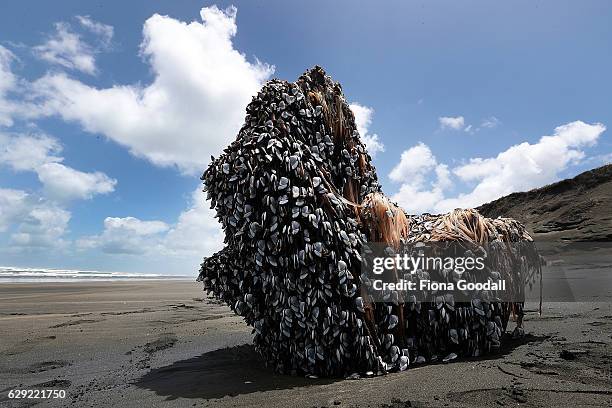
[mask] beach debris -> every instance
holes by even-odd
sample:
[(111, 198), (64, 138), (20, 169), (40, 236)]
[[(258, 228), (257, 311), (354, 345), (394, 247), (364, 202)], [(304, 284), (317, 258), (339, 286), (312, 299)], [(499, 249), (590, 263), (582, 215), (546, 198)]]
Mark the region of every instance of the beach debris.
[(445, 363), (455, 360), (458, 357), (456, 353), (452, 352), (454, 353), (451, 353), (444, 358), (443, 359), (442, 361)]
[(576, 355), (572, 352), (568, 350), (563, 349), (560, 353), (560, 357), (565, 360), (574, 360), (576, 357)]
[[(247, 107), (245, 121), (236, 138), (209, 166), (202, 176), (207, 196), (225, 233), (225, 247), (202, 263), (198, 279), (207, 291), (226, 303), (252, 327), (256, 349), (278, 372), (317, 377), (366, 377), (393, 371), (404, 371), (411, 365), (434, 361), (443, 356), (445, 362), (464, 356), (478, 356), (498, 349), (510, 315), (514, 314), (520, 327), (523, 313), (522, 302), (507, 303), (477, 298), (469, 302), (456, 302), (449, 296), (424, 302), (374, 302), (367, 293), (360, 271), (362, 245), (368, 242), (383, 242), (393, 246), (424, 241), (452, 241), (481, 244), (485, 243), (532, 242), (522, 224), (510, 219), (486, 219), (474, 210), (457, 210), (445, 215), (408, 215), (382, 193), (373, 164), (356, 128), (354, 117), (342, 93), (342, 88), (319, 67), (314, 67), (293, 83), (276, 79), (268, 81)], [(533, 259), (534, 247), (527, 247), (526, 252), (498, 258), (499, 273), (505, 273), (519, 261), (527, 272), (538, 270), (539, 264)]]
[(561, 358), (565, 360), (575, 360), (578, 356), (579, 355), (584, 354), (588, 354), (588, 351), (586, 350), (575, 349), (573, 350), (562, 349), (560, 353), (559, 354), (560, 358)]

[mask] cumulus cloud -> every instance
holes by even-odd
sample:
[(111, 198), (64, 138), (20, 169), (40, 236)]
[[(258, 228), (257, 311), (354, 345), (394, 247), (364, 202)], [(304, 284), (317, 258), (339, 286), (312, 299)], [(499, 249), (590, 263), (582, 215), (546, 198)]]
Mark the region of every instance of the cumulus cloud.
[(34, 135), (24, 134), (12, 135), (0, 133), (0, 166), (5, 166), (15, 171), (30, 171), (36, 173), (43, 186), (43, 195), (37, 194), (32, 195), (21, 190), (7, 189), (0, 189), (0, 231), (11, 231), (9, 243), (13, 249), (19, 248), (25, 250), (66, 247), (70, 243), (62, 237), (66, 234), (71, 214), (67, 209), (63, 208), (70, 199), (88, 199), (97, 194), (105, 194), (113, 191), (116, 181), (99, 172), (88, 173), (79, 171), (59, 163), (64, 159), (60, 155), (62, 148), (57, 140), (47, 135)]
[(20, 190), (0, 188), (0, 232), (4, 232), (20, 217), (26, 212), (28, 195), (25, 191)]
[(197, 174), (204, 168), (211, 154), (217, 155), (236, 135), (244, 118), (245, 106), (274, 71), (274, 67), (256, 60), (252, 62), (234, 48), (233, 38), (236, 33), (236, 8), (231, 7), (223, 11), (214, 6), (201, 9), (201, 22), (186, 23), (167, 16), (153, 15), (144, 24), (141, 52), (151, 66), (155, 79), (148, 85), (119, 85), (108, 88), (95, 88), (61, 73), (49, 74), (33, 83), (33, 92), (42, 100), (41, 109), (47, 114), (60, 116), (65, 120), (80, 123), (87, 132), (103, 134), (129, 149), (132, 154), (143, 157), (160, 166), (178, 166), (184, 173)]
[(452, 198), (446, 199), (438, 203), (438, 208), (446, 210), (458, 207), (476, 206), (516, 191), (524, 191), (556, 181), (560, 171), (564, 170), (569, 164), (577, 162), (585, 156), (582, 148), (593, 145), (606, 128), (601, 124), (588, 124), (581, 121), (577, 121), (556, 127), (552, 136), (542, 136), (537, 143), (532, 144), (525, 142), (511, 147), (505, 151), (492, 158), (473, 158), (466, 164), (456, 167), (453, 172), (462, 181), (477, 182), (476, 186), (471, 192)]
[(179, 215), (177, 222), (171, 226), (161, 221), (144, 221), (134, 217), (117, 218), (113, 217), (107, 217), (104, 222), (104, 230), (100, 235), (87, 237), (79, 240), (77, 244), (81, 249), (101, 248), (104, 252), (114, 254), (127, 254), (140, 255), (147, 254), (153, 256), (178, 256), (191, 261), (193, 268), (199, 263), (203, 255), (212, 254), (222, 248), (224, 237), (219, 223), (214, 217), (214, 211), (210, 209), (203, 193), (199, 189), (192, 193), (190, 207)]
[(16, 136), (0, 133), (0, 163), (10, 167), (17, 171), (34, 171), (40, 166), (47, 163), (53, 163), (62, 161), (62, 158), (56, 155), (61, 152), (62, 148), (57, 140), (44, 134), (36, 135), (21, 134)]
[(104, 222), (105, 230), (119, 230), (128, 231), (137, 235), (143, 236), (155, 234), (165, 231), (169, 228), (164, 222), (158, 221), (143, 221), (133, 217), (117, 218), (119, 217), (107, 217)]
[(459, 130), (464, 129), (465, 121), (463, 116), (451, 117), (443, 117), (438, 118), (441, 129), (446, 129)]
[[(11, 70), (12, 52), (0, 47), (0, 125), (11, 126), (16, 115), (23, 119), (55, 116), (78, 123), (88, 132), (102, 134), (128, 148), (131, 153), (161, 166), (176, 166), (183, 172), (193, 174), (201, 172), (211, 154), (218, 154), (235, 136), (243, 120), (245, 106), (274, 71), (274, 67), (256, 60), (251, 61), (234, 48), (233, 39), (236, 33), (236, 9), (232, 7), (222, 11), (214, 6), (201, 9), (201, 21), (186, 23), (166, 16), (154, 15), (144, 25), (141, 53), (151, 68), (155, 79), (149, 84), (118, 85), (108, 88), (93, 87), (62, 72), (52, 71), (34, 82), (28, 82), (15, 76)], [(11, 212), (4, 208), (0, 216), (1, 228), (14, 231), (11, 237), (12, 245), (35, 246), (47, 242), (41, 234), (45, 226), (54, 232), (58, 242), (64, 242), (60, 236), (66, 233), (70, 213), (61, 207), (70, 199), (85, 198), (113, 191), (116, 181), (99, 172), (82, 172), (64, 165), (60, 145), (56, 139), (45, 135), (0, 134), (0, 163), (15, 171), (32, 171), (38, 175), (44, 196), (38, 198), (18, 190), (3, 190), (2, 203), (10, 204)], [(101, 234), (78, 239), (79, 248), (99, 248), (105, 253), (160, 254), (180, 257), (197, 265), (203, 255), (220, 249), (223, 241), (222, 230), (199, 189), (192, 196), (187, 207), (172, 225), (159, 221), (147, 221), (132, 217), (106, 219)], [(109, 46), (113, 35), (112, 27), (98, 23), (85, 16), (76, 16), (82, 31), (74, 24), (58, 23), (53, 34), (33, 51), (44, 60), (67, 69), (96, 74), (95, 55), (101, 48)], [(19, 100), (6, 104), (8, 92), (15, 92), (21, 88), (27, 89), (28, 97), (21, 91)], [(58, 224), (54, 226), (42, 215), (54, 213), (41, 208), (56, 210)], [(88, 32), (96, 36), (97, 48), (85, 41)], [(382, 149), (376, 135), (372, 135), (374, 149)], [(16, 205), (25, 199), (23, 206)]]
[(89, 199), (96, 194), (106, 194), (114, 191), (117, 181), (100, 172), (87, 173), (77, 170), (60, 163), (64, 158), (58, 155), (62, 149), (58, 141), (54, 138), (44, 135), (30, 135), (26, 134), (10, 135), (0, 133), (0, 166), (5, 165), (16, 171), (31, 171), (36, 172), (46, 194), (48, 198), (59, 201), (68, 201), (76, 199)]
[(223, 248), (224, 235), (219, 222), (215, 217), (215, 211), (210, 208), (210, 203), (206, 201), (204, 193), (198, 188), (192, 194), (190, 208), (181, 213), (176, 224), (168, 233), (164, 241), (164, 247), (168, 250), (175, 254), (181, 254), (195, 256), (198, 261), (202, 255), (209, 255)]
[(421, 142), (420, 141), (417, 145), (403, 152), (401, 156), (400, 161), (392, 170), (389, 175), (391, 180), (397, 182), (410, 182), (416, 178), (421, 179), (424, 173), (432, 169), (436, 164), (436, 159), (428, 146)]
[(71, 214), (67, 211), (55, 205), (47, 205), (37, 204), (29, 211), (20, 224), (16, 232), (11, 235), (11, 245), (19, 247), (25, 247), (29, 249), (58, 248), (66, 247), (67, 243), (63, 238), (64, 234), (66, 233)]
[(87, 173), (76, 170), (59, 163), (46, 163), (37, 169), (38, 178), (44, 186), (44, 190), (47, 196), (53, 199), (61, 201), (67, 201), (77, 199), (90, 199), (96, 194), (106, 194), (114, 191), (117, 181), (100, 172)]
[[(22, 190), (0, 188), (0, 232), (11, 231), (9, 245), (14, 249), (18, 248), (28, 250), (32, 250), (48, 248), (64, 248), (69, 243), (63, 238), (67, 230), (69, 221), (71, 216), (70, 212), (50, 200), (30, 194)], [(57, 140), (44, 135), (38, 136), (25, 135), (15, 136), (0, 134), (0, 165), (4, 165), (16, 171), (31, 171), (40, 172), (47, 166), (64, 166), (58, 163), (62, 158), (54, 155), (62, 150)]]
[(161, 221), (146, 221), (133, 217), (107, 217), (104, 221), (104, 230), (101, 235), (84, 238), (77, 241), (77, 245), (81, 248), (101, 248), (103, 252), (113, 254), (143, 254), (157, 249), (159, 234), (168, 230), (168, 225)]
[(380, 140), (378, 135), (369, 133), (369, 128), (372, 122), (372, 117), (374, 112), (372, 108), (361, 105), (358, 103), (351, 103), (350, 107), (354, 115), (357, 128), (363, 143), (365, 144), (369, 154), (374, 158), (378, 152), (384, 152), (384, 145)]
[[(429, 211), (434, 204), (443, 198), (443, 190), (449, 186), (450, 182), (450, 173), (447, 166), (443, 164), (439, 164), (428, 146), (421, 142), (419, 144), (403, 152), (399, 163), (394, 167), (389, 175), (390, 180), (401, 183), (398, 193), (392, 196), (392, 200), (396, 201), (405, 209), (409, 212), (418, 213)], [(434, 181), (428, 185), (425, 180), (425, 176), (433, 170), (436, 176)]]
[(34, 197), (26, 192), (21, 190), (8, 189), (0, 188), (0, 232), (11, 231), (9, 243), (12, 247), (31, 250), (50, 248), (63, 248), (68, 244), (64, 237), (67, 230), (71, 214), (53, 203)]
[[(436, 212), (443, 212), (458, 208), (474, 207), (514, 192), (532, 189), (558, 180), (559, 173), (571, 165), (577, 163), (585, 157), (584, 148), (595, 144), (607, 127), (599, 123), (591, 124), (580, 121), (576, 121), (555, 128), (553, 135), (542, 136), (538, 142), (532, 144), (526, 142), (512, 146), (494, 157), (486, 158), (472, 158), (466, 163), (453, 168), (451, 174), (444, 164), (439, 164), (429, 148), (421, 143), (403, 153), (399, 164), (391, 171), (390, 178), (394, 181), (402, 183), (397, 194), (393, 198), (410, 211), (418, 209)], [(452, 185), (451, 176), (472, 187), (470, 191), (451, 197), (447, 196), (448, 188)], [(424, 179), (435, 168), (434, 180), (429, 187), (425, 185)]]

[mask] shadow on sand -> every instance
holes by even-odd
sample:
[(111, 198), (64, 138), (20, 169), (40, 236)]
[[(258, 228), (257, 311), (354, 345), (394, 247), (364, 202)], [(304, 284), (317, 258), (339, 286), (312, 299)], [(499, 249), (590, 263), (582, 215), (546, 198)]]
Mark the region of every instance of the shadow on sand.
[(331, 379), (309, 379), (295, 376), (274, 374), (273, 369), (265, 367), (264, 362), (251, 345), (243, 345), (230, 348), (215, 350), (193, 358), (176, 362), (168, 366), (152, 370), (135, 382), (136, 386), (153, 391), (158, 395), (167, 396), (168, 401), (178, 398), (196, 398), (213, 399), (250, 393), (326, 384), (338, 381)]
[[(266, 368), (263, 361), (251, 345), (242, 345), (235, 347), (215, 350), (193, 358), (176, 362), (168, 366), (152, 370), (135, 382), (136, 386), (153, 391), (159, 396), (166, 396), (169, 401), (178, 398), (195, 398), (214, 399), (251, 393), (327, 384), (343, 379), (308, 379), (301, 377), (274, 374), (272, 368)], [(535, 336), (529, 334), (520, 339), (513, 339), (507, 333), (502, 343), (502, 347), (497, 353), (475, 358), (460, 359), (456, 361), (497, 359), (509, 354), (516, 348), (522, 345), (542, 342), (548, 338), (544, 336)], [(390, 375), (401, 375), (405, 372)]]

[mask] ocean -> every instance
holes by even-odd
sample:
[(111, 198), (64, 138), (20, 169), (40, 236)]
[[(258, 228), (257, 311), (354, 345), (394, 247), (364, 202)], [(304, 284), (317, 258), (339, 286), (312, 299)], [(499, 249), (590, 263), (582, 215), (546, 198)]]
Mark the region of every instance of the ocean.
[(195, 275), (171, 275), (143, 273), (114, 272), (90, 270), (57, 269), (47, 268), (25, 268), (0, 266), (0, 283), (29, 282), (71, 282), (92, 281), (115, 281), (138, 280), (195, 280)]

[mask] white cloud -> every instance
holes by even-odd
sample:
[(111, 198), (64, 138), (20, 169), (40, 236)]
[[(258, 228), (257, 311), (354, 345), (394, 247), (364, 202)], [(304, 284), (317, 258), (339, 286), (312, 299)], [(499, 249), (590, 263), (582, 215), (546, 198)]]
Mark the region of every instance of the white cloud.
[(432, 169), (436, 164), (436, 160), (428, 146), (421, 142), (417, 145), (403, 152), (399, 163), (393, 168), (389, 175), (391, 180), (397, 182), (407, 183), (411, 182), (415, 179), (422, 179), (423, 174)]
[(39, 179), (48, 198), (59, 201), (69, 201), (75, 199), (89, 199), (96, 194), (106, 194), (113, 191), (117, 181), (100, 172), (89, 173), (76, 170), (60, 163), (64, 159), (57, 155), (62, 151), (61, 146), (57, 140), (45, 135), (9, 135), (0, 133), (0, 165), (6, 165), (16, 171), (32, 171), (37, 173)]
[(21, 222), (17, 231), (11, 235), (11, 245), (18, 247), (24, 247), (28, 249), (61, 248), (65, 247), (68, 243), (62, 238), (67, 231), (68, 223), (71, 217), (70, 212), (51, 204), (37, 204), (30, 210)]
[(10, 167), (17, 171), (34, 171), (43, 164), (63, 161), (61, 157), (55, 156), (63, 150), (57, 140), (46, 135), (22, 135), (12, 136), (0, 133), (0, 163)]
[(525, 142), (511, 147), (505, 151), (492, 158), (473, 158), (466, 164), (455, 168), (453, 172), (463, 181), (476, 182), (476, 186), (471, 192), (441, 201), (436, 207), (444, 211), (457, 207), (468, 207), (480, 205), (516, 191), (524, 191), (556, 181), (559, 173), (570, 164), (578, 161), (584, 157), (584, 153), (581, 148), (593, 145), (606, 128), (601, 124), (588, 124), (581, 121), (577, 121), (555, 128), (553, 136), (544, 136), (536, 143), (532, 144)]
[(28, 194), (22, 190), (8, 189), (0, 188), (0, 232), (6, 231), (11, 225), (15, 223), (18, 218), (24, 214), (27, 208), (27, 202)]
[(448, 170), (448, 166), (445, 164), (437, 164), (435, 170), (436, 176), (436, 180), (434, 186), (440, 189), (441, 191), (448, 188), (452, 186), (451, 175), (450, 171)]
[(129, 149), (134, 155), (144, 157), (159, 166), (178, 166), (184, 173), (197, 174), (204, 168), (211, 154), (218, 154), (236, 135), (243, 121), (246, 106), (273, 72), (275, 68), (259, 61), (251, 62), (235, 49), (232, 40), (236, 32), (236, 9), (231, 7), (224, 11), (212, 6), (201, 9), (202, 22), (187, 23), (165, 16), (153, 15), (144, 24), (141, 52), (150, 64), (155, 77), (152, 83), (144, 87), (138, 84), (99, 89), (85, 84), (62, 74), (49, 74), (32, 84), (34, 91), (42, 100), (42, 109), (47, 114), (56, 114), (68, 121), (78, 121), (87, 132), (103, 134)]
[(112, 26), (101, 23), (93, 20), (88, 16), (75, 16), (82, 28), (94, 35), (92, 39), (96, 45), (95, 47), (84, 41), (82, 34), (75, 32), (70, 24), (63, 22), (54, 23), (55, 30), (53, 34), (49, 35), (45, 42), (32, 48), (34, 55), (44, 61), (70, 69), (79, 71), (89, 74), (95, 74), (97, 70), (95, 59), (95, 55), (101, 51), (109, 48), (113, 35), (114, 30)]
[(481, 123), (480, 127), (483, 128), (489, 128), (489, 129), (497, 127), (500, 123), (499, 119), (494, 116), (491, 116), (491, 117), (484, 119)]
[(436, 203), (443, 199), (444, 195), (443, 191), (439, 187), (433, 186), (429, 189), (423, 189), (423, 186), (417, 186), (410, 184), (402, 184), (398, 192), (390, 198), (396, 202), (406, 211), (411, 214), (420, 214), (432, 211)]
[[(395, 201), (407, 211), (411, 213), (420, 213), (428, 211), (436, 202), (443, 198), (443, 190), (449, 186), (450, 182), (450, 173), (446, 165), (438, 163), (435, 157), (428, 146), (422, 142), (403, 152), (399, 163), (394, 167), (389, 175), (390, 180), (401, 183), (399, 190), (391, 199)], [(427, 187), (425, 180), (425, 175), (434, 170), (437, 179)]]
[(13, 123), (12, 116), (14, 112), (13, 104), (8, 100), (8, 94), (13, 91), (18, 81), (16, 76), (13, 73), (11, 68), (12, 62), (16, 59), (13, 53), (1, 45), (0, 46), (0, 126), (11, 126)]
[(166, 231), (168, 227), (164, 222), (158, 221), (143, 221), (133, 217), (117, 218), (119, 217), (107, 217), (104, 222), (105, 230), (119, 230), (128, 231), (137, 235), (143, 236), (155, 234)]
[[(581, 121), (576, 121), (557, 127), (552, 136), (542, 136), (538, 142), (533, 144), (525, 142), (511, 147), (494, 157), (486, 158), (472, 158), (465, 164), (456, 167), (451, 171), (459, 181), (473, 186), (469, 192), (452, 197), (446, 196), (448, 189), (452, 184), (448, 170), (443, 164), (438, 164), (430, 149), (421, 143), (403, 153), (400, 162), (393, 170), (390, 179), (402, 183), (398, 193), (392, 197), (409, 211), (418, 211), (444, 212), (457, 208), (475, 207), (513, 192), (529, 190), (556, 181), (560, 172), (583, 159), (585, 155), (583, 148), (595, 144), (606, 128), (601, 124), (588, 124)], [(436, 172), (433, 182), (429, 187), (425, 187), (424, 177), (434, 168)]]
[(12, 72), (11, 67), (12, 62), (15, 58), (14, 54), (9, 50), (1, 45), (0, 46), (0, 93), (3, 93), (11, 89), (17, 82), (16, 78)]
[(374, 112), (372, 108), (361, 105), (358, 103), (351, 103), (350, 107), (354, 115), (357, 129), (361, 137), (362, 142), (365, 144), (369, 154), (374, 158), (378, 152), (384, 152), (384, 145), (380, 140), (378, 134), (369, 134), (369, 127), (372, 121), (372, 117)]
[(194, 267), (198, 264), (203, 256), (210, 255), (223, 247), (224, 236), (219, 223), (214, 216), (215, 212), (209, 208), (209, 204), (205, 199), (205, 194), (198, 189), (192, 193), (189, 208), (180, 214), (175, 225), (171, 226), (161, 221), (144, 221), (134, 217), (117, 218), (113, 217), (107, 217), (104, 222), (104, 231), (99, 235), (82, 238), (77, 244), (81, 248), (101, 248), (104, 252), (120, 254), (148, 254), (154, 256), (162, 255), (167, 256), (179, 256), (192, 261)]
[(67, 231), (70, 213), (54, 204), (45, 200), (37, 199), (24, 191), (0, 188), (0, 232), (6, 232), (12, 230), (10, 234), (10, 245), (14, 248), (26, 249), (63, 248), (68, 244), (63, 237)]
[(465, 125), (465, 121), (463, 116), (459, 116), (455, 117), (440, 117), (438, 118), (441, 129), (448, 129), (459, 130), (463, 129)]
[(193, 193), (191, 199), (191, 207), (187, 210), (181, 213), (176, 224), (168, 233), (164, 241), (164, 247), (176, 255), (182, 253), (189, 256), (193, 256), (196, 263), (204, 256), (208, 256), (223, 248), (224, 235), (219, 222), (215, 217), (215, 211), (210, 208), (210, 204), (205, 198), (205, 194), (198, 188)]
[(48, 38), (46, 42), (37, 46), (33, 47), (34, 54), (39, 58), (49, 63), (59, 65), (69, 69), (74, 69), (89, 74), (94, 74), (96, 70), (94, 52), (92, 48), (82, 40), (80, 35), (72, 31), (70, 25), (63, 22), (55, 23), (55, 32)]
[(491, 116), (482, 120), (479, 126), (474, 126), (465, 122), (465, 118), (462, 116), (458, 116), (456, 117), (440, 117), (438, 118), (440, 126), (440, 129), (462, 130), (467, 133), (473, 134), (479, 131), (484, 128), (491, 129), (495, 128), (502, 122), (494, 116)]
[(88, 16), (76, 16), (76, 18), (81, 25), (83, 27), (98, 36), (98, 41), (101, 45), (101, 49), (105, 49), (109, 47), (114, 33), (114, 29), (112, 26), (101, 23), (93, 20)]
[(104, 230), (100, 235), (87, 237), (79, 240), (77, 244), (81, 249), (101, 248), (103, 252), (115, 254), (131, 254), (155, 256), (178, 256), (195, 268), (204, 256), (210, 255), (223, 247), (224, 236), (219, 223), (214, 217), (214, 211), (209, 208), (209, 204), (205, 199), (205, 194), (198, 189), (192, 195), (189, 208), (180, 214), (175, 225), (170, 226), (160, 221), (143, 221), (134, 217), (117, 218), (107, 217), (104, 222)]
[(76, 170), (59, 163), (47, 163), (37, 168), (38, 177), (43, 185), (44, 190), (47, 196), (53, 199), (61, 201), (67, 201), (75, 199), (90, 199), (96, 194), (105, 194), (113, 192), (117, 181), (100, 172), (87, 173)]
[[(113, 27), (92, 20), (86, 16), (76, 16), (79, 23), (90, 34), (91, 40), (97, 45), (93, 48), (83, 40), (81, 35), (74, 32), (69, 24), (64, 22), (55, 24), (55, 32), (48, 37), (45, 43), (32, 47), (34, 55), (51, 64), (57, 65), (91, 74), (96, 73), (95, 55), (101, 51), (109, 48), (113, 34)], [(45, 106), (37, 103), (36, 98), (37, 94), (31, 83), (24, 79), (17, 76), (12, 70), (13, 63), (18, 60), (16, 56), (4, 46), (0, 45), (0, 126), (9, 127), (13, 125), (15, 116), (24, 119), (36, 119), (51, 113)], [(16, 47), (26, 47), (17, 43)]]
[[(16, 77), (10, 69), (14, 56), (3, 47), (0, 51), (0, 125), (12, 126), (14, 116), (26, 119), (57, 115), (67, 121), (80, 123), (86, 131), (103, 134), (129, 149), (134, 155), (146, 158), (158, 166), (177, 166), (185, 173), (199, 173), (206, 165), (210, 154), (218, 154), (235, 136), (243, 122), (245, 108), (275, 68), (257, 60), (252, 62), (234, 48), (233, 37), (236, 34), (236, 8), (230, 8), (223, 12), (214, 6), (201, 9), (201, 22), (185, 23), (165, 16), (154, 15), (144, 23), (141, 51), (155, 76), (151, 83), (95, 88), (64, 73), (52, 71), (33, 83)], [(1, 163), (15, 171), (37, 172), (47, 198), (38, 198), (18, 190), (3, 189), (0, 199), (10, 210), (3, 208), (0, 214), (0, 227), (11, 232), (11, 245), (24, 249), (44, 246), (54, 240), (65, 247), (69, 242), (64, 240), (70, 213), (58, 205), (74, 198), (90, 198), (93, 195), (113, 191), (116, 181), (99, 172), (85, 173), (63, 165), (61, 146), (56, 139), (44, 135), (2, 135), (0, 140)], [(100, 235), (84, 237), (76, 242), (82, 248), (95, 248), (107, 253), (146, 254), (151, 259), (165, 255), (195, 267), (203, 256), (222, 248), (224, 237), (204, 194), (198, 189), (190, 199), (189, 207), (180, 214), (173, 226), (160, 221), (146, 221), (134, 217), (107, 217)], [(85, 16), (76, 19), (86, 31), (74, 31), (78, 26), (60, 22), (49, 40), (34, 50), (48, 62), (70, 69), (95, 74), (95, 54), (111, 43), (113, 27), (102, 25)], [(88, 31), (97, 35), (97, 47), (85, 42)], [(372, 137), (375, 149), (383, 148), (375, 134)], [(6, 97), (10, 91), (21, 98), (11, 102)]]
[(127, 217), (123, 218), (115, 217), (107, 217), (104, 221), (104, 230), (101, 235), (88, 237), (83, 238), (77, 241), (77, 246), (83, 249), (100, 247), (103, 252), (113, 254), (138, 254), (153, 253), (156, 251), (160, 234), (168, 230), (168, 225), (161, 221), (144, 221), (134, 217)]
[(58, 141), (46, 135), (34, 135), (24, 134), (12, 135), (0, 133), (0, 166), (4, 165), (15, 171), (31, 171), (36, 173), (43, 186), (44, 196), (32, 195), (20, 190), (0, 189), (0, 231), (11, 231), (9, 243), (12, 249), (29, 250), (47, 248), (65, 248), (70, 243), (63, 238), (66, 233), (71, 214), (63, 206), (68, 200), (90, 198), (95, 194), (105, 194), (113, 191), (117, 181), (100, 172), (86, 173), (70, 168), (60, 163), (63, 159), (59, 154), (62, 149)]
[(15, 118), (26, 119), (31, 119), (40, 117), (41, 113), (41, 107), (32, 100), (33, 92), (30, 87), (30, 83), (14, 73), (12, 69), (15, 62), (19, 62), (18, 58), (10, 51), (6, 48), (0, 45), (0, 128), (5, 127), (9, 128), (14, 125)]

